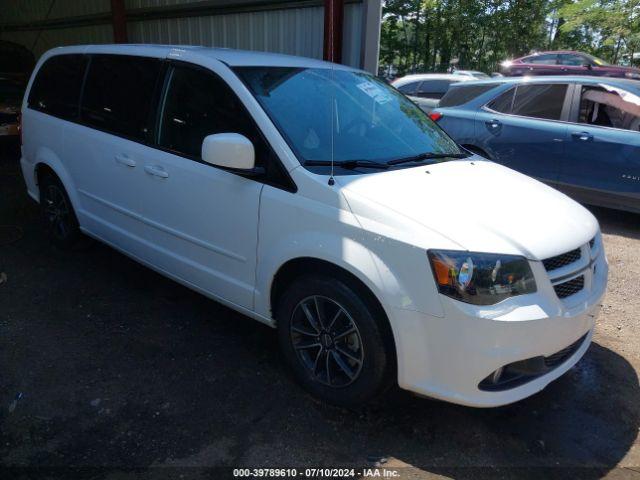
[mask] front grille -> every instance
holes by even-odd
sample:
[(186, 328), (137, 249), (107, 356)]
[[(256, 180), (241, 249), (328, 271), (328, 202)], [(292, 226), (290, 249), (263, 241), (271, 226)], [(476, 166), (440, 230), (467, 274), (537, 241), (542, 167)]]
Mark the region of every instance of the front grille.
[(570, 296), (580, 291), (584, 288), (584, 276), (580, 274), (580, 276), (566, 282), (554, 285), (554, 289), (558, 297), (562, 299)]
[(578, 261), (581, 257), (581, 252), (580, 247), (576, 249), (560, 255), (543, 260), (543, 265), (547, 271), (552, 271)]
[(585, 335), (572, 344), (557, 352), (544, 358), (544, 363), (547, 368), (551, 369), (556, 367), (561, 364), (575, 353), (580, 347), (585, 340), (586, 334)]

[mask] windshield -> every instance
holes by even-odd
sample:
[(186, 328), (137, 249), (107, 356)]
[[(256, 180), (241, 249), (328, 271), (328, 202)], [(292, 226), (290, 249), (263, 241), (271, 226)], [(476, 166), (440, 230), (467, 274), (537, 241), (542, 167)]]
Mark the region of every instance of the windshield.
[(331, 160), (333, 147), (333, 161), (338, 162), (374, 162), (382, 164), (395, 159), (411, 157), (427, 153), (460, 155), (461, 151), (456, 144), (413, 103), (392, 87), (366, 73), (331, 69), (279, 67), (239, 67), (234, 70), (243, 80), (283, 135), (302, 163), (318, 163)]

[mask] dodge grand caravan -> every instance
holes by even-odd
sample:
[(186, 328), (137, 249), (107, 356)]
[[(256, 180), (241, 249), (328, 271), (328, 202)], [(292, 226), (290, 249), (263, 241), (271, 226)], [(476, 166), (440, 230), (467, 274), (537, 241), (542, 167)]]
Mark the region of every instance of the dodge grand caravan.
[(405, 96), (364, 72), (311, 59), (207, 47), (131, 46), (67, 46), (44, 54), (30, 80), (23, 105), (22, 170), (29, 194), (39, 203), (53, 244), (70, 249), (84, 234), (103, 242), (168, 277), (278, 330), (279, 342), (294, 375), (309, 391), (329, 402), (346, 405), (369, 401), (393, 384), (422, 395), (473, 406), (495, 406), (515, 402), (542, 389), (576, 363), (589, 347), (600, 300), (606, 288), (608, 268), (596, 219), (580, 205), (540, 182), (463, 150)]

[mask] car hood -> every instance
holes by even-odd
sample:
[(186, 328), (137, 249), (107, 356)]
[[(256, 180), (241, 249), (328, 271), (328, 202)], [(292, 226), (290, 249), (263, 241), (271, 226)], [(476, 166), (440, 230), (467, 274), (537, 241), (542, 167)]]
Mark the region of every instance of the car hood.
[[(473, 251), (522, 255), (534, 260), (541, 260), (573, 249), (588, 242), (598, 231), (598, 222), (589, 211), (563, 194), (538, 181), (500, 165), (474, 156), (473, 160), (462, 160), (364, 175), (340, 176), (338, 182), (354, 214), (358, 217), (380, 223), (380, 218), (405, 219), (394, 228), (413, 229), (418, 225), (448, 240), (451, 248), (459, 248)], [(403, 232), (412, 234), (416, 244), (421, 247), (419, 227), (415, 232)]]

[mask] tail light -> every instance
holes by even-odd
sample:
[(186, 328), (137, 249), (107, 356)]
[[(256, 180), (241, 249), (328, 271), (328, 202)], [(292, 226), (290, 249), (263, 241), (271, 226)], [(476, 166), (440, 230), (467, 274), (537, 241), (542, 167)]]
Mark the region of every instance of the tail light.
[(19, 135), (20, 144), (22, 147), (23, 142), (22, 131), (22, 116), (20, 112), (17, 117), (17, 127)]
[(443, 114), (439, 112), (435, 111), (430, 113), (429, 112), (429, 116), (432, 121), (436, 122), (440, 119), (442, 118)]

